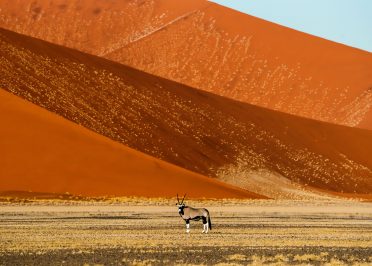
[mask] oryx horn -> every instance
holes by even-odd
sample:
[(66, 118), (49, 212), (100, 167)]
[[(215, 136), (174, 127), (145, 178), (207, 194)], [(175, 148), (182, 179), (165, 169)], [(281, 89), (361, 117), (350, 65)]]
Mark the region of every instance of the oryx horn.
[(186, 196), (186, 192), (182, 200), (181, 204), (183, 204), (184, 200)]

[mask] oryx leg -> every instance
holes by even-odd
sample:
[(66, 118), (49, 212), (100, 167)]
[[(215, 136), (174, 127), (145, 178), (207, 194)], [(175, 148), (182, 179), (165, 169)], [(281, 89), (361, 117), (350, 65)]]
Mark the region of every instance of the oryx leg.
[(190, 231), (190, 221), (188, 220), (186, 220), (186, 233), (189, 233)]
[(208, 233), (208, 225), (207, 218), (203, 216), (202, 219), (203, 225), (203, 229), (202, 233)]

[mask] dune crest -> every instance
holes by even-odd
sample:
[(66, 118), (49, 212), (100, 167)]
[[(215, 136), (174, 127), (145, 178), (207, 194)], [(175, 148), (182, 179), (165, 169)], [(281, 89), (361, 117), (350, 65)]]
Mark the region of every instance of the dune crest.
[(81, 2), (76, 0), (72, 1), (14, 0), (0, 2), (0, 26), (21, 33), (97, 55), (197, 88), (237, 100), (304, 117), (354, 127), (372, 129), (372, 54), (367, 52), (329, 41), (265, 21), (204, 0), (193, 0), (97, 1)]
[[(0, 86), (15, 94), (87, 128), (144, 153), (203, 175), (220, 178), (226, 181), (226, 176), (220, 173), (231, 173), (242, 176), (248, 172), (266, 171), (275, 176), (279, 175), (303, 187), (322, 189), (334, 192), (362, 194), (370, 193), (372, 186), (372, 131), (340, 126), (294, 116), (236, 101), (179, 84), (114, 62), (5, 30), (0, 30), (0, 51), (2, 68), (0, 70)], [(247, 188), (242, 182), (241, 187)]]
[[(128, 148), (105, 137), (99, 135), (60, 117), (5, 91), (0, 88), (0, 120), (4, 124), (0, 129), (1, 163), (0, 174), (0, 191), (31, 191), (49, 193), (67, 193), (86, 196), (136, 196), (159, 197), (174, 197), (176, 193), (188, 193), (189, 197), (230, 198), (263, 198), (257, 194), (229, 186), (217, 181), (180, 168)], [(25, 194), (21, 192), (13, 192), (13, 196)]]

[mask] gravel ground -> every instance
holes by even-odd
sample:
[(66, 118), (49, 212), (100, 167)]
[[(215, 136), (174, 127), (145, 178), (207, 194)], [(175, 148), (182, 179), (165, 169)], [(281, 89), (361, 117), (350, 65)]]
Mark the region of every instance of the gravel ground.
[(209, 234), (202, 234), (201, 222), (191, 223), (191, 234), (185, 234), (184, 223), (178, 215), (175, 206), (158, 206), (152, 201), (149, 206), (141, 203), (132, 204), (86, 203), (31, 203), (27, 204), (13, 203), (0, 204), (0, 265), (133, 265), (190, 264), (271, 265), (372, 265), (372, 204), (353, 202), (298, 202), (250, 201), (229, 205), (205, 203), (211, 214), (213, 227)]

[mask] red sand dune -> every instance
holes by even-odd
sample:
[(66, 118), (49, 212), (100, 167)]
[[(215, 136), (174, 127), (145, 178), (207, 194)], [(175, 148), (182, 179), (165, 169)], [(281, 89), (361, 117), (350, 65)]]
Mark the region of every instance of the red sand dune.
[(0, 29), (0, 55), (2, 68), (0, 70), (0, 86), (26, 99), (96, 132), (143, 152), (190, 170), (226, 181), (268, 196), (274, 196), (275, 191), (260, 191), (281, 186), (287, 191), (293, 189), (292, 183), (307, 187), (313, 187), (338, 192), (366, 194), (372, 192), (372, 131), (335, 125), (308, 119), (301, 118), (251, 105), (202, 91), (136, 70), (126, 66), (70, 49)]
[[(0, 129), (1, 164), (0, 171), (0, 191), (16, 190), (33, 191), (40, 191), (46, 193), (68, 193), (87, 196), (99, 196), (108, 195), (125, 196), (174, 197), (177, 192), (182, 193), (187, 192), (190, 197), (237, 198), (262, 198), (261, 196), (229, 186), (217, 181), (191, 172), (130, 149), (105, 137), (101, 136), (46, 110), (24, 100), (3, 90), (0, 90), (0, 120), (2, 125)], [(22, 195), (19, 191), (16, 195)]]
[(120, 62), (142, 70), (230, 98), (296, 115), (344, 125), (372, 129), (372, 54), (367, 52), (349, 47), (299, 32), (232, 10), (204, 0), (189, 0), (97, 1), (79, 1), (15, 0), (0, 2), (0, 26), (22, 33), (74, 48)]

